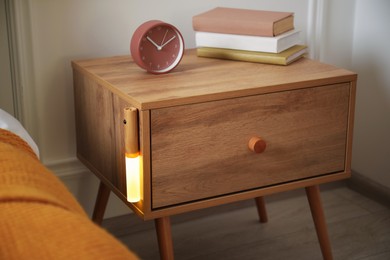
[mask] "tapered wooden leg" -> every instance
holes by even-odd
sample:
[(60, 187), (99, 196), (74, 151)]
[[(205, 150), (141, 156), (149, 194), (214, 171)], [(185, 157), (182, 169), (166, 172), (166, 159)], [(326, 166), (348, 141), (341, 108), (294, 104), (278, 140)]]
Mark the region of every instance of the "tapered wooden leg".
[(333, 260), (331, 246), (327, 229), (324, 212), (323, 209), (320, 194), (319, 185), (314, 186), (306, 187), (306, 192), (310, 207), (318, 238), (324, 260)]
[(163, 218), (159, 218), (155, 219), (155, 223), (157, 235), (160, 254), (160, 258), (163, 260), (173, 260), (174, 258), (173, 244), (172, 240), (171, 229), (170, 218), (168, 217), (161, 217)]
[(96, 224), (100, 225), (102, 222), (107, 204), (109, 197), (110, 193), (110, 189), (102, 182), (100, 182), (99, 188), (96, 201), (95, 206), (92, 217), (92, 219)]
[(268, 220), (267, 214), (266, 210), (264, 197), (258, 197), (256, 198), (255, 198), (257, 209), (259, 217), (259, 221), (262, 223), (266, 223)]

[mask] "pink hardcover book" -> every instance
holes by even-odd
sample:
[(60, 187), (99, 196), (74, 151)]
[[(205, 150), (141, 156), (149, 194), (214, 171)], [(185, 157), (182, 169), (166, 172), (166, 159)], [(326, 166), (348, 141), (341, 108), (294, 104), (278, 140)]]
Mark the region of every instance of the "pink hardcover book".
[(292, 12), (281, 12), (273, 11), (255, 10), (231, 8), (218, 7), (193, 17), (193, 29), (196, 31), (212, 32), (217, 33), (236, 34), (273, 37), (281, 34), (287, 31), (294, 29), (294, 17)]

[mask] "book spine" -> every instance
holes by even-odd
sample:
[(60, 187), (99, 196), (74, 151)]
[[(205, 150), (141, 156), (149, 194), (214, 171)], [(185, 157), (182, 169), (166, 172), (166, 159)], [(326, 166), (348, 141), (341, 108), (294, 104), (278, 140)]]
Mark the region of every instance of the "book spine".
[(204, 48), (197, 48), (197, 55), (201, 57), (214, 58), (241, 61), (272, 64), (279, 65), (287, 65), (287, 62), (286, 58), (277, 56), (265, 56), (259, 55), (255, 53), (243, 52), (231, 50), (222, 49), (214, 48), (216, 49)]
[(253, 36), (230, 34), (213, 33), (205, 32), (195, 32), (196, 47), (207, 47), (220, 48), (252, 51), (263, 52), (278, 53), (291, 47), (299, 43), (299, 31), (293, 31), (281, 35), (276, 37), (267, 37)]

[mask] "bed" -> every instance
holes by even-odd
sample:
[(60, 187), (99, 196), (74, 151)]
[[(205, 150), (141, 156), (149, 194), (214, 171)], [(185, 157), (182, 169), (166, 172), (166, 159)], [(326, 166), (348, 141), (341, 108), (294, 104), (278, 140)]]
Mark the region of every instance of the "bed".
[(4, 111), (0, 109), (0, 242), (0, 259), (132, 259), (137, 259), (136, 255), (109, 233), (96, 225), (90, 220), (80, 205), (60, 180), (39, 161), (39, 151), (38, 147), (29, 134), (16, 119)]

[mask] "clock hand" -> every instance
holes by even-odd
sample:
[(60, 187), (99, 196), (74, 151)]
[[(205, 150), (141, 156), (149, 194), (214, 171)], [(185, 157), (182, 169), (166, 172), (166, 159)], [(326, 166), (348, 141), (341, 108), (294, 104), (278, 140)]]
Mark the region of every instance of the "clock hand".
[(163, 45), (165, 39), (168, 32), (168, 29), (167, 29), (161, 42), (160, 46)]
[(170, 42), (177, 37), (175, 36), (174, 36), (171, 38), (166, 42), (162, 45), (161, 44), (161, 49)]
[(157, 49), (159, 52), (162, 48), (162, 46), (160, 46), (153, 41), (149, 36), (146, 37), (148, 41), (149, 40)]

